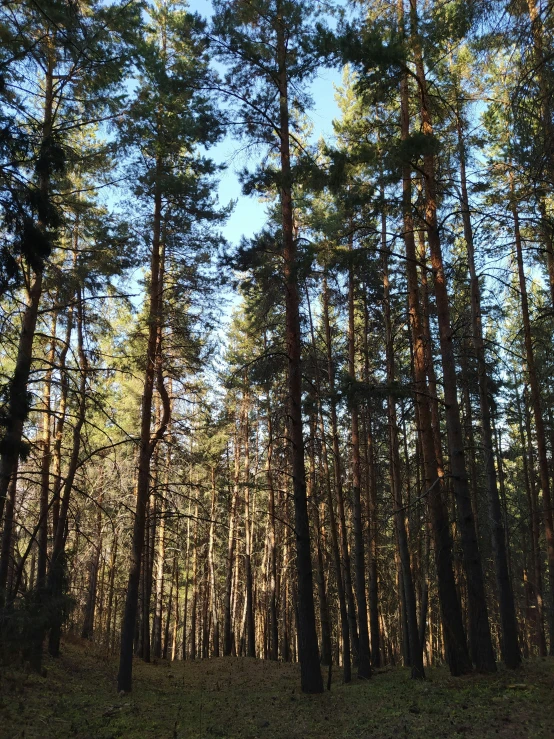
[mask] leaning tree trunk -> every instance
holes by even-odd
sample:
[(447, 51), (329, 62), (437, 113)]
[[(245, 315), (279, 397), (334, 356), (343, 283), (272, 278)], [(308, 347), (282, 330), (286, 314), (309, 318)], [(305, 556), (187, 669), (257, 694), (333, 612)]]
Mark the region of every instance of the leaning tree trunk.
[[(551, 85), (549, 81), (549, 67), (552, 57), (552, 47), (551, 34), (545, 29), (541, 14), (541, 3), (537, 0), (527, 0), (531, 34), (533, 42), (534, 73), (538, 82), (540, 105), (540, 126), (542, 153), (541, 162), (545, 171), (546, 187), (539, 188), (539, 204), (541, 235), (546, 258), (551, 302), (554, 309), (554, 229), (552, 221), (554, 214), (552, 210), (550, 194), (554, 183), (554, 148), (552, 144), (554, 137), (554, 123), (553, 119), (554, 107)], [(549, 6), (545, 3), (544, 8), (551, 12)], [(551, 646), (551, 654), (554, 653), (554, 647)]]
[(48, 519), (50, 487), (51, 447), (51, 391), (55, 358), (57, 315), (57, 309), (52, 316), (51, 343), (48, 359), (48, 364), (44, 384), (41, 453), (40, 500), (39, 514), (40, 518), (37, 542), (38, 553), (37, 562), (37, 590), (43, 590), (46, 583), (48, 551)]
[[(165, 578), (165, 547), (166, 543), (165, 526), (165, 495), (161, 500), (161, 506), (159, 510), (160, 522), (158, 528), (158, 541), (157, 562), (155, 582), (155, 592), (154, 615), (152, 630), (152, 649), (153, 657), (159, 659), (162, 657), (162, 634), (163, 612), (163, 601)], [(152, 541), (152, 554), (154, 551), (154, 541)], [(145, 632), (149, 627), (148, 622), (145, 626)]]
[(525, 407), (525, 424), (518, 389), (518, 380), (514, 377), (514, 383), (518, 429), (522, 452), (523, 474), (525, 483), (528, 511), (531, 567), (530, 576), (527, 581), (527, 592), (533, 614), (532, 625), (532, 639), (535, 644), (539, 657), (545, 657), (547, 653), (544, 625), (542, 562), (542, 554), (539, 541), (540, 529), (537, 513), (537, 494), (534, 476), (534, 455), (530, 433), (529, 415)]

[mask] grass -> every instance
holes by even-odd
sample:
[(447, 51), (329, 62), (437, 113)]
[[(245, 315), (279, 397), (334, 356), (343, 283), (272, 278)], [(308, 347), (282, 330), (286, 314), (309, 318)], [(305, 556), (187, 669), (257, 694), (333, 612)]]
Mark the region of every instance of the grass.
[(408, 671), (400, 668), (378, 671), (368, 683), (353, 681), (349, 686), (340, 683), (340, 671), (336, 669), (331, 691), (317, 696), (305, 696), (299, 690), (299, 666), (244, 658), (222, 658), (193, 662), (147, 664), (135, 661), (133, 694), (119, 697), (116, 692), (117, 659), (105, 659), (95, 647), (77, 641), (66, 642), (59, 660), (45, 660), (46, 677), (14, 669), (3, 670), (0, 685), (0, 738), (62, 739), (70, 736), (82, 739), (196, 739), (217, 737), (263, 739), (361, 739), (372, 737), (383, 739), (463, 737), (518, 739), (554, 739), (554, 659), (529, 662), (516, 672), (501, 670), (494, 676), (470, 676), (454, 679), (443, 668), (428, 670), (428, 679), (422, 683), (410, 681)]

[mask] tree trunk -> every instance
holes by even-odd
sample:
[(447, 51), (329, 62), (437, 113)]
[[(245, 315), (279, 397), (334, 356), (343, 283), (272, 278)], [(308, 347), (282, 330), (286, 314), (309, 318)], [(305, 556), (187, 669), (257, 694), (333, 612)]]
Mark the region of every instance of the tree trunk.
[(386, 348), (388, 397), (387, 402), (388, 410), (390, 468), (390, 475), (396, 535), (401, 568), (406, 624), (409, 646), (409, 660), (412, 678), (422, 680), (425, 676), (423, 662), (423, 651), (419, 636), (417, 617), (417, 608), (403, 502), (402, 494), (401, 470), (396, 405), (396, 401), (392, 391), (396, 378), (390, 299), (390, 288), (387, 252), (385, 248), (382, 259), (383, 267), (384, 309)]
[[(350, 634), (348, 646), (352, 645), (355, 656), (357, 657), (359, 648), (355, 606), (352, 583), (351, 566), (344, 501), (339, 440), (335, 383), (335, 373), (332, 352), (332, 341), (329, 312), (329, 295), (327, 281), (324, 276), (323, 285), (323, 320), (325, 325), (329, 387), (334, 479), (340, 531), (340, 540), (342, 563), (342, 569)], [(344, 640), (342, 646), (346, 646)], [(347, 659), (350, 661), (350, 654)]]
[[(430, 153), (424, 155), (425, 221), (433, 271), (444, 385), (445, 411), (452, 485), (456, 503), (457, 521), (461, 537), (464, 569), (467, 578), (470, 646), (472, 660), (480, 672), (492, 672), (496, 670), (495, 658), (490, 631), (481, 558), (478, 546), (467, 475), (460, 410), (457, 395), (457, 374), (453, 346), (453, 334), (450, 317), (450, 309), (437, 215), (437, 185), (435, 175), (435, 156)], [(432, 138), (433, 132), (426, 80), (417, 27), (417, 0), (411, 0), (411, 16), (412, 38), (420, 97), (420, 106), (423, 134)]]
[(466, 152), (459, 112), (457, 118), (458, 145), (460, 161), (461, 199), (464, 236), (466, 242), (470, 280), (472, 332), (473, 345), (477, 362), (482, 444), (483, 448), (489, 509), (491, 538), (499, 600), (499, 608), (501, 624), (501, 656), (507, 667), (516, 668), (521, 664), (521, 656), (519, 648), (517, 622), (512, 584), (509, 573), (506, 540), (496, 474), (491, 418), (491, 405), (489, 381), (486, 363), (482, 321), (481, 294), (479, 279), (476, 268), (473, 236), (466, 175)]
[(271, 400), (270, 392), (268, 388), (267, 397), (267, 424), (268, 442), (266, 468), (266, 473), (269, 495), (269, 554), (270, 599), (269, 606), (270, 630), (270, 659), (278, 660), (278, 622), (277, 599), (277, 560), (276, 537), (275, 496), (272, 468), (273, 446), (273, 434)]
[[(134, 632), (137, 616), (140, 574), (145, 535), (146, 509), (148, 504), (150, 488), (150, 461), (157, 442), (164, 434), (169, 421), (169, 403), (167, 397), (162, 397), (164, 405), (163, 417), (155, 434), (151, 436), (152, 403), (156, 374), (156, 361), (159, 350), (159, 335), (163, 289), (161, 235), (162, 204), (161, 185), (162, 162), (158, 158), (154, 202), (153, 234), (149, 291), (148, 328), (148, 338), (141, 415), (140, 438), (138, 456), (138, 473), (136, 491), (136, 505), (131, 550), (131, 559), (122, 625), (120, 659), (118, 678), (118, 691), (130, 692), (132, 687), (132, 667)], [(164, 391), (161, 369), (158, 369), (158, 390), (162, 396)]]
[[(236, 535), (235, 531), (236, 519), (237, 505), (239, 493), (240, 473), (240, 434), (235, 427), (234, 460), (234, 484), (230, 502), (229, 515), (229, 530), (228, 535), (227, 558), (226, 578), (224, 602), (224, 639), (223, 652), (224, 656), (229, 656), (232, 652), (233, 643), (232, 622), (232, 609), (231, 605), (236, 543), (235, 539)], [(243, 404), (239, 421), (239, 427), (241, 424), (242, 416), (244, 412), (244, 404)]]
[(248, 399), (245, 399), (244, 434), (244, 484), (245, 536), (245, 576), (246, 598), (246, 626), (247, 648), (247, 656), (255, 658), (256, 653), (254, 610), (253, 587), (253, 579), (251, 559), (252, 557), (252, 538), (250, 500), (250, 477), (249, 408)]
[(98, 503), (96, 530), (96, 540), (94, 544), (89, 565), (89, 576), (87, 598), (87, 602), (85, 608), (85, 615), (81, 635), (82, 639), (92, 640), (95, 626), (95, 616), (97, 592), (98, 573), (102, 549), (102, 511), (103, 491), (101, 491), (97, 502)]
[[(406, 251), (406, 267), (408, 286), (408, 305), (413, 348), (414, 389), (424, 461), (425, 489), (433, 529), (435, 560), (438, 581), (440, 605), (445, 637), (448, 664), (452, 675), (460, 675), (471, 671), (471, 666), (452, 564), (452, 547), (448, 515), (442, 493), (442, 479), (439, 475), (435, 450), (433, 429), (428, 399), (429, 395), (426, 377), (426, 364), (422, 322), (419, 304), (419, 294), (411, 196), (411, 169), (408, 162), (402, 166), (404, 239)], [(409, 138), (409, 103), (407, 77), (404, 73), (401, 82), (401, 133), (403, 141)], [(403, 29), (403, 10), (399, 1), (399, 22)]]
[(332, 662), (331, 651), (331, 635), (328, 602), (325, 578), (325, 569), (322, 546), (322, 522), (320, 518), (316, 492), (315, 440), (315, 434), (316, 422), (313, 414), (311, 414), (310, 421), (309, 456), (309, 470), (307, 480), (308, 499), (312, 500), (315, 520), (316, 554), (316, 574), (321, 633), (321, 664), (328, 666)]
[(215, 472), (215, 467), (211, 468), (211, 480), (212, 490), (210, 514), (210, 523), (208, 545), (208, 560), (210, 583), (210, 598), (213, 632), (213, 656), (218, 658), (220, 653), (219, 644), (219, 619), (217, 605), (216, 580), (214, 554), (214, 536), (217, 494)]
[(302, 691), (308, 693), (323, 693), (323, 684), (319, 661), (319, 655), (315, 620), (309, 522), (306, 489), (302, 416), (301, 342), (299, 306), (297, 248), (293, 231), (293, 207), (291, 187), (291, 159), (290, 154), (287, 56), (288, 52), (284, 21), (280, 13), (280, 0), (277, 1), (277, 25), (278, 82), (280, 114), (280, 156), (282, 180), (281, 193), (286, 319), (286, 348), (288, 360), (288, 401), (291, 467), (295, 514), (296, 558), (298, 590), (298, 637)]
[[(358, 401), (356, 396), (355, 345), (354, 284), (353, 265), (351, 261), (349, 268), (348, 295), (348, 344), (349, 348), (348, 371), (350, 379), (352, 396), (350, 405), (351, 421), (353, 517), (355, 567), (355, 584), (357, 605), (359, 637), (358, 666), (358, 679), (369, 679), (371, 675), (371, 666), (366, 594), (365, 560), (362, 519), (361, 494), (361, 472)], [(351, 242), (349, 248), (352, 253), (353, 247)]]
[(86, 410), (88, 371), (88, 361), (84, 349), (84, 311), (81, 290), (79, 289), (77, 296), (77, 334), (80, 377), (79, 394), (79, 406), (73, 429), (71, 454), (61, 496), (58, 521), (54, 537), (47, 588), (54, 612), (49, 638), (48, 650), (51, 656), (55, 657), (59, 655), (62, 622), (62, 606), (63, 588), (65, 573), (65, 552), (66, 530), (71, 495), (75, 476), (78, 466), (81, 444), (81, 431), (85, 421)]
[[(340, 548), (333, 499), (327, 449), (327, 437), (324, 419), (321, 395), (321, 380), (317, 362), (315, 359), (314, 364), (316, 375), (316, 385), (318, 416), (321, 438), (321, 449), (331, 536), (332, 551), (335, 565), (343, 654), (343, 682), (348, 683), (351, 679), (350, 633)], [(331, 341), (329, 313), (327, 279), (324, 273), (323, 280), (323, 319), (326, 333), (327, 353), (329, 373), (329, 382), (334, 386), (334, 381), (332, 372)], [(308, 290), (306, 290), (312, 345), (315, 356), (316, 346), (314, 328)], [(331, 399), (331, 407), (334, 408), (334, 399)], [(336, 429), (336, 408), (335, 410), (335, 431)]]
[(164, 579), (165, 557), (165, 513), (166, 505), (164, 496), (162, 496), (159, 515), (160, 521), (158, 528), (158, 542), (157, 563), (155, 583), (155, 609), (152, 630), (152, 649), (153, 657), (159, 659), (162, 657), (162, 633), (163, 611)]
[(110, 648), (111, 628), (111, 622), (113, 610), (115, 577), (117, 557), (118, 539), (118, 535), (116, 531), (111, 546), (111, 553), (109, 573), (108, 602), (107, 606), (106, 623), (106, 636), (105, 640), (106, 646), (106, 651), (109, 657), (111, 652)]
[(43, 590), (46, 584), (48, 549), (48, 517), (50, 490), (51, 442), (51, 391), (55, 356), (57, 319), (57, 311), (55, 311), (52, 318), (50, 351), (48, 357), (48, 366), (44, 383), (42, 430), (42, 453), (41, 460), (39, 526), (37, 545), (38, 550), (37, 565), (37, 590)]
[[(0, 518), (1, 520), (11, 482), (16, 480), (19, 458), (22, 448), (23, 427), (29, 411), (27, 389), (32, 361), (32, 353), (43, 283), (43, 266), (33, 270), (30, 266), (26, 281), (27, 293), (25, 309), (23, 315), (15, 367), (9, 384), (7, 415), (0, 459)], [(52, 133), (54, 105), (54, 82), (55, 60), (52, 38), (47, 38), (48, 48), (44, 85), (44, 105), (42, 127), (42, 148), (49, 146)], [(4, 550), (10, 550), (12, 518), (7, 514), (4, 523), (2, 550), (2, 560), (0, 564), (0, 600), (3, 596), (7, 579), (7, 562), (4, 556)], [(45, 208), (50, 196), (50, 183), (49, 168), (45, 167), (39, 179), (39, 190)], [(45, 230), (47, 225), (39, 221), (39, 227)], [(12, 488), (15, 496), (15, 481)]]
[(176, 577), (177, 560), (174, 554), (172, 570), (170, 581), (170, 588), (167, 608), (166, 621), (164, 633), (162, 656), (163, 660), (167, 660), (169, 649), (170, 627), (173, 605), (173, 590)]
[(510, 180), (511, 190), (511, 206), (514, 223), (514, 231), (523, 327), (525, 352), (535, 427), (541, 489), (543, 494), (543, 512), (545, 529), (550, 591), (548, 607), (548, 618), (550, 642), (549, 654), (554, 655), (554, 518), (551, 495), (545, 432), (539, 384), (536, 368), (531, 330), (528, 298), (526, 280), (524, 269), (522, 241), (519, 223), (519, 218), (516, 203), (512, 176)]

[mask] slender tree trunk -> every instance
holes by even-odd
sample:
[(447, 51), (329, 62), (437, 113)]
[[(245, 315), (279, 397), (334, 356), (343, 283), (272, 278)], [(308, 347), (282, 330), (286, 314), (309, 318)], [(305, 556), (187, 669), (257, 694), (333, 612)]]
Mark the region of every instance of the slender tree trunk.
[(310, 418), (310, 435), (308, 448), (309, 452), (309, 470), (307, 479), (308, 499), (313, 501), (316, 535), (316, 573), (321, 634), (321, 664), (326, 665), (331, 664), (331, 635), (328, 602), (325, 578), (325, 570), (322, 546), (322, 522), (320, 518), (316, 492), (315, 440), (315, 434), (316, 422), (313, 413)]
[(55, 356), (57, 317), (57, 311), (55, 311), (52, 318), (51, 337), (51, 345), (48, 357), (48, 364), (44, 384), (42, 430), (42, 453), (41, 460), (39, 526), (37, 545), (38, 550), (37, 565), (37, 590), (43, 590), (46, 584), (48, 549), (48, 517), (50, 490), (51, 442), (51, 393)]
[[(553, 214), (548, 191), (554, 182), (554, 152), (552, 143), (554, 139), (553, 106), (551, 84), (549, 84), (549, 65), (552, 53), (551, 36), (545, 28), (541, 15), (541, 3), (537, 0), (527, 0), (533, 46), (534, 67), (533, 72), (538, 83), (540, 99), (540, 127), (542, 138), (541, 142), (543, 155), (542, 160), (547, 180), (549, 184), (539, 195), (540, 229), (546, 257), (551, 304), (554, 308), (554, 241)], [(551, 12), (547, 3), (543, 7), (546, 13)], [(545, 33), (548, 47), (545, 50)], [(550, 205), (550, 213), (547, 211)]]
[(401, 568), (406, 625), (409, 647), (409, 660), (412, 678), (422, 680), (425, 676), (423, 662), (423, 650), (420, 642), (417, 620), (417, 608), (408, 539), (402, 495), (401, 470), (396, 402), (392, 389), (396, 380), (394, 349), (391, 314), (388, 258), (386, 248), (383, 252), (383, 271), (384, 305), (387, 367), (387, 383), (389, 390), (387, 402), (388, 412), (391, 487), (393, 500), (396, 535)]
[[(321, 379), (316, 361), (316, 383), (318, 415), (321, 437), (322, 457), (331, 535), (331, 542), (336, 573), (337, 592), (339, 601), (339, 608), (343, 655), (343, 679), (345, 683), (351, 682), (350, 628), (348, 616), (340, 546), (333, 500), (330, 473), (327, 450), (327, 439), (321, 397)], [(325, 327), (328, 356), (329, 381), (334, 388), (334, 379), (332, 370), (331, 341), (329, 318), (328, 292), (326, 276), (323, 276), (323, 318)], [(316, 348), (315, 337), (311, 310), (309, 302), (309, 294), (307, 293), (312, 344), (315, 353)], [(334, 399), (331, 399), (331, 407), (334, 408)], [(333, 439), (337, 438), (337, 451), (338, 449), (338, 437), (334, 434)], [(336, 432), (336, 407), (334, 417)]]
[(80, 377), (79, 392), (79, 406), (73, 429), (71, 454), (61, 496), (58, 521), (54, 536), (47, 588), (54, 612), (49, 638), (48, 650), (51, 656), (55, 657), (59, 656), (62, 621), (62, 608), (61, 599), (63, 595), (63, 585), (65, 573), (65, 553), (66, 531), (69, 508), (74, 481), (78, 466), (81, 444), (81, 432), (85, 421), (86, 411), (88, 368), (88, 361), (84, 348), (84, 311), (81, 290), (79, 289), (77, 297), (77, 334)]
[(189, 499), (187, 521), (186, 549), (185, 564), (185, 589), (183, 609), (182, 647), (182, 657), (183, 661), (187, 659), (187, 645), (188, 607), (188, 599), (190, 580), (189, 570), (190, 560), (190, 529), (191, 507), (190, 496)]
[(298, 592), (298, 636), (302, 691), (308, 693), (323, 693), (323, 684), (319, 661), (319, 655), (315, 620), (309, 522), (307, 502), (302, 421), (301, 342), (299, 307), (297, 248), (293, 231), (293, 207), (291, 187), (292, 180), (289, 132), (289, 117), (287, 57), (288, 53), (284, 22), (278, 0), (277, 19), (278, 84), (280, 113), (280, 156), (282, 180), (281, 193), (286, 319), (286, 345), (288, 361), (288, 402), (290, 445), (295, 515), (296, 553)]
[[(413, 347), (413, 364), (415, 396), (424, 461), (425, 489), (432, 525), (441, 614), (444, 630), (448, 663), (453, 676), (470, 672), (471, 666), (452, 564), (452, 546), (448, 516), (442, 493), (442, 480), (439, 476), (434, 441), (434, 436), (428, 399), (429, 395), (426, 378), (426, 364), (422, 322), (419, 304), (419, 294), (411, 196), (411, 170), (408, 162), (402, 166), (404, 239), (406, 250), (406, 266), (408, 285), (408, 304)], [(403, 141), (409, 139), (409, 103), (407, 77), (404, 73), (401, 82), (401, 132)], [(403, 29), (403, 9), (399, 2), (399, 21)]]
[[(159, 659), (162, 657), (162, 632), (163, 610), (165, 554), (166, 535), (165, 532), (165, 518), (166, 506), (165, 497), (162, 496), (159, 512), (160, 521), (158, 528), (158, 542), (157, 563), (155, 583), (155, 609), (152, 630), (152, 647), (153, 657)], [(154, 547), (154, 540), (152, 544)]]
[(342, 568), (350, 634), (349, 642), (352, 645), (356, 658), (359, 650), (358, 636), (351, 570), (351, 562), (348, 541), (348, 531), (346, 523), (342, 478), (341, 457), (340, 453), (335, 382), (335, 373), (332, 352), (332, 341), (329, 312), (329, 292), (326, 278), (323, 280), (323, 319), (325, 327), (329, 384), (334, 479), (339, 521)]
[[(437, 186), (435, 174), (435, 155), (429, 153), (424, 156), (425, 219), (432, 264), (444, 384), (445, 412), (448, 440), (449, 458), (453, 489), (456, 503), (457, 521), (461, 537), (464, 568), (467, 580), (470, 647), (472, 659), (479, 671), (492, 672), (496, 670), (495, 658), (490, 631), (481, 558), (478, 546), (467, 475), (460, 410), (457, 395), (457, 374), (453, 346), (453, 334), (450, 317), (450, 311), (437, 214)], [(412, 38), (421, 104), (420, 110), (424, 136), (433, 136), (433, 130), (424, 67), (418, 35), (417, 0), (410, 0)]]
[[(67, 354), (70, 348), (74, 319), (74, 308), (71, 304), (67, 314), (65, 338), (59, 356), (60, 399), (57, 411), (57, 421), (55, 428), (52, 450), (52, 468), (53, 490), (52, 515), (52, 532), (56, 532), (60, 515), (61, 493), (63, 487), (62, 470), (62, 444), (66, 420), (69, 379), (66, 364)], [(77, 222), (74, 228), (73, 240), (74, 244), (73, 267), (76, 263), (79, 235)]]
[(470, 280), (472, 331), (473, 346), (477, 360), (477, 364), (482, 443), (484, 455), (490, 522), (490, 530), (499, 600), (499, 608), (501, 624), (501, 656), (507, 667), (516, 668), (522, 662), (519, 647), (517, 622), (512, 584), (509, 573), (506, 540), (496, 474), (491, 417), (491, 405), (489, 381), (486, 363), (482, 321), (481, 292), (475, 261), (475, 254), (466, 175), (466, 152), (459, 111), (457, 117), (458, 146), (460, 161), (461, 199), (464, 236), (466, 242)]
[(113, 610), (115, 577), (117, 559), (118, 539), (118, 535), (116, 531), (112, 542), (109, 575), (108, 599), (106, 619), (106, 636), (105, 641), (107, 654), (110, 655), (111, 622)]
[(191, 609), (191, 628), (190, 651), (190, 659), (195, 660), (197, 656), (197, 618), (198, 592), (199, 588), (198, 579), (198, 551), (199, 535), (198, 501), (195, 505), (195, 523), (194, 534), (193, 557), (193, 591)]
[(208, 560), (210, 583), (210, 598), (213, 632), (213, 656), (218, 658), (220, 653), (219, 640), (219, 620), (217, 604), (216, 581), (214, 550), (216, 504), (217, 496), (215, 467), (211, 468), (211, 480), (212, 490), (210, 514), (210, 523), (208, 545)]
[[(367, 501), (369, 562), (368, 560), (369, 580), (368, 590), (371, 661), (373, 667), (377, 668), (381, 666), (381, 653), (379, 619), (379, 597), (377, 560), (379, 527), (377, 518), (378, 514), (377, 495), (377, 482), (375, 456), (375, 447), (372, 427), (373, 423), (370, 402), (368, 401), (365, 408), (364, 431), (365, 443), (365, 460), (367, 472), (367, 484), (368, 490)], [(370, 386), (369, 356), (368, 338), (369, 332), (369, 311), (367, 299), (364, 299), (364, 380), (367, 386)], [(382, 249), (386, 249), (386, 216), (382, 223)]]
[(102, 549), (102, 511), (103, 491), (101, 491), (98, 498), (98, 504), (96, 528), (96, 540), (94, 544), (89, 565), (89, 576), (87, 598), (85, 609), (85, 615), (81, 635), (82, 639), (92, 640), (95, 626), (95, 615), (97, 595), (97, 591), (98, 573)]
[[(223, 652), (224, 656), (229, 656), (232, 652), (233, 643), (232, 620), (232, 597), (233, 575), (235, 562), (236, 536), (235, 530), (236, 520), (237, 505), (239, 493), (240, 473), (240, 436), (236, 428), (235, 430), (234, 457), (234, 484), (230, 502), (229, 515), (229, 530), (228, 535), (227, 558), (226, 579), (224, 601), (224, 639)], [(244, 403), (241, 412), (241, 419), (244, 412)], [(241, 420), (239, 420), (239, 427), (241, 424)]]
[(525, 352), (536, 435), (537, 453), (539, 465), (540, 483), (543, 496), (543, 513), (546, 538), (546, 544), (549, 573), (550, 596), (547, 609), (550, 641), (550, 654), (554, 655), (554, 515), (552, 507), (546, 440), (539, 384), (536, 368), (531, 329), (526, 279), (524, 269), (522, 240), (519, 223), (519, 215), (516, 207), (513, 179), (511, 179), (511, 205), (514, 224), (514, 232), (522, 316)]
[(250, 449), (249, 436), (250, 432), (249, 421), (249, 411), (248, 400), (245, 398), (244, 435), (244, 488), (245, 544), (245, 576), (246, 598), (246, 626), (247, 648), (247, 656), (252, 657), (256, 657), (255, 625), (254, 614), (253, 582), (252, 565), (252, 539), (250, 493)]
[(269, 609), (270, 623), (270, 659), (278, 660), (278, 622), (277, 599), (277, 559), (276, 536), (275, 497), (272, 468), (273, 452), (273, 428), (270, 390), (268, 388), (267, 397), (267, 423), (268, 443), (266, 467), (266, 473), (269, 496), (269, 561), (270, 595)]
[[(354, 303), (354, 272), (352, 262), (349, 267), (348, 298), (348, 340), (349, 352), (348, 371), (352, 387), (352, 395), (350, 411), (351, 415), (352, 475), (353, 501), (353, 517), (355, 564), (355, 584), (357, 605), (359, 637), (358, 666), (358, 678), (367, 679), (371, 677), (371, 666), (366, 594), (365, 559), (363, 536), (361, 497), (361, 472), (358, 401), (355, 395), (356, 374), (355, 367), (355, 326)], [(351, 242), (349, 248), (352, 253), (353, 247)]]
[[(159, 348), (159, 336), (163, 288), (161, 234), (162, 206), (161, 182), (162, 162), (158, 158), (154, 202), (153, 237), (151, 254), (148, 320), (149, 320), (145, 375), (142, 402), (140, 437), (138, 457), (138, 473), (136, 491), (136, 504), (131, 551), (131, 559), (122, 626), (120, 660), (118, 678), (118, 691), (130, 692), (132, 685), (132, 664), (134, 635), (137, 616), (140, 575), (145, 536), (146, 513), (150, 489), (150, 461), (157, 442), (164, 434), (169, 421), (169, 404), (167, 396), (163, 397), (164, 410), (160, 425), (153, 436), (151, 433), (152, 401), (157, 372), (156, 361)], [(158, 389), (162, 397), (164, 390), (161, 368), (158, 368)]]
[[(43, 266), (33, 268), (29, 267), (26, 277), (27, 292), (25, 309), (23, 314), (15, 367), (9, 384), (7, 415), (0, 459), (0, 521), (2, 517), (11, 482), (16, 480), (19, 458), (22, 448), (23, 427), (29, 411), (27, 391), (32, 361), (32, 353), (43, 283)], [(45, 150), (49, 146), (52, 133), (54, 104), (54, 79), (55, 63), (54, 40), (50, 36), (47, 40), (48, 48), (44, 85), (44, 103), (42, 127), (42, 146)], [(2, 560), (0, 564), (0, 603), (5, 590), (7, 578), (7, 562), (4, 556), (4, 550), (9, 551), (12, 536), (13, 510), (12, 505), (12, 514), (5, 516), (2, 547)], [(39, 188), (44, 205), (48, 202), (50, 194), (50, 182), (49, 167), (45, 167), (39, 179)], [(39, 221), (40, 230), (46, 229), (46, 224)], [(15, 497), (15, 481), (12, 488)]]
[(164, 632), (162, 656), (163, 660), (167, 660), (169, 649), (170, 627), (173, 605), (173, 590), (176, 577), (177, 560), (174, 554), (170, 584), (170, 588), (167, 609), (166, 620)]
[(522, 453), (522, 461), (529, 517), (530, 555), (531, 561), (530, 576), (527, 582), (528, 589), (529, 605), (533, 615), (532, 632), (532, 639), (537, 649), (539, 656), (546, 656), (546, 643), (544, 629), (543, 596), (541, 555), (539, 540), (539, 522), (536, 509), (536, 493), (533, 469), (534, 465), (534, 456), (531, 442), (527, 444), (526, 437), (528, 414), (525, 413), (526, 421), (524, 421), (517, 381), (515, 379), (514, 384), (519, 435)]

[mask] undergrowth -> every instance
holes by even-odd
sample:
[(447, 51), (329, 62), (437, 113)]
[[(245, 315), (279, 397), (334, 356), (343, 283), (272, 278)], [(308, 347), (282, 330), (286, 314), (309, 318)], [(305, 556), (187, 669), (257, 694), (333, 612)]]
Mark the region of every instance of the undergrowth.
[(132, 694), (119, 697), (116, 692), (117, 659), (105, 657), (100, 650), (83, 642), (65, 642), (62, 655), (58, 660), (45, 659), (45, 677), (15, 667), (3, 670), (0, 680), (0, 738), (62, 739), (67, 736), (82, 739), (195, 739), (217, 737), (263, 739), (361, 739), (372, 737), (379, 739), (466, 737), (518, 739), (554, 739), (554, 659), (532, 661), (515, 672), (500, 669), (496, 675), (452, 678), (444, 668), (428, 670), (428, 679), (421, 683), (410, 680), (408, 671), (400, 668), (378, 671), (370, 681), (341, 685), (340, 670), (335, 670), (331, 691), (317, 696), (305, 696), (299, 690), (299, 666), (244, 658), (222, 658), (193, 662), (145, 664), (138, 660), (134, 663), (134, 688)]

